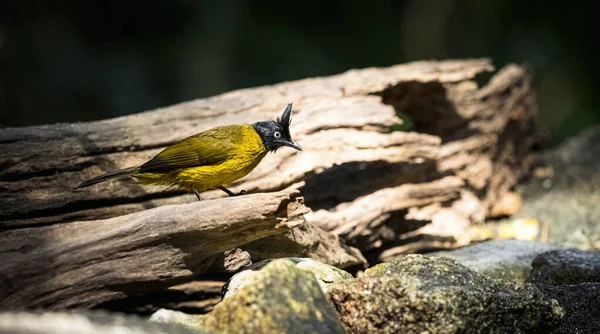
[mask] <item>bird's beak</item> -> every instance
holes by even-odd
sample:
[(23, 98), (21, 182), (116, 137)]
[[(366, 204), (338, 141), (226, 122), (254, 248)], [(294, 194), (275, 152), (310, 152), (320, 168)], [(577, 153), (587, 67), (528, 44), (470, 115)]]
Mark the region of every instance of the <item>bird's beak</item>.
[(299, 144), (292, 140), (293, 141), (288, 141), (284, 142), (284, 145), (291, 147), (297, 150), (301, 151), (303, 150), (301, 146)]

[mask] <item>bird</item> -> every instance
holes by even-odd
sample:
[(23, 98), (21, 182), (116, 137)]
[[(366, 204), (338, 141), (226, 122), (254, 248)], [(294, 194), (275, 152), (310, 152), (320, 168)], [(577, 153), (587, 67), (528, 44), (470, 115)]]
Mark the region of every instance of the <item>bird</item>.
[(75, 189), (85, 188), (108, 180), (115, 179), (131, 178), (139, 184), (161, 185), (171, 187), (176, 187), (188, 193), (194, 193), (199, 201), (204, 200), (200, 193), (214, 189), (220, 189), (230, 196), (239, 196), (247, 193), (243, 190), (236, 194), (224, 186), (245, 176), (255, 169), (268, 152), (275, 152), (284, 145), (302, 152), (302, 147), (292, 139), (290, 128), (293, 103), (289, 103), (283, 112), (281, 118), (268, 121), (259, 121), (252, 124), (241, 124), (221, 126), (204, 131), (183, 139), (168, 146), (148, 161), (138, 166), (129, 167), (92, 178), (77, 185)]

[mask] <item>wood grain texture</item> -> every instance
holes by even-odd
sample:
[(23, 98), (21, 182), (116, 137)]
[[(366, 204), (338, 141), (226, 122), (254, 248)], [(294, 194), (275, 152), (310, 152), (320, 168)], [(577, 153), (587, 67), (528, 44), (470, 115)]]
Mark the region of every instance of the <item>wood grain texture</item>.
[[(397, 212), (402, 212), (412, 207), (421, 207), (436, 203), (444, 203), (459, 197), (461, 189), (464, 185), (463, 179), (453, 176), (449, 176), (429, 183), (406, 184), (395, 187), (385, 188), (357, 199), (350, 203), (341, 204), (333, 210), (320, 210), (306, 215), (306, 220), (334, 234), (340, 236), (354, 245), (360, 244), (360, 249), (368, 249), (381, 245), (375, 241), (382, 237), (378, 231), (390, 224), (391, 217)], [(368, 247), (362, 243), (367, 242), (376, 243)]]
[(275, 193), (258, 194), (178, 205), (169, 205), (110, 219), (13, 230), (0, 233), (0, 304), (0, 309), (12, 309), (41, 307), (55, 309), (69, 307), (87, 308), (108, 301), (164, 289), (192, 278), (210, 269), (219, 268), (213, 261), (220, 258), (223, 252), (249, 242), (288, 231), (290, 227), (304, 222), (303, 214), (308, 212), (295, 190)]
[[(3, 129), (0, 134), (0, 228), (8, 229), (82, 220), (104, 219), (167, 204), (189, 203), (193, 197), (125, 182), (111, 182), (73, 192), (73, 187), (82, 181), (109, 171), (143, 163), (165, 146), (193, 134), (219, 125), (245, 123), (273, 119), (279, 115), (288, 102), (294, 102), (292, 132), (295, 139), (304, 147), (304, 152), (281, 149), (276, 154), (268, 156), (254, 172), (234, 186), (252, 192), (277, 191), (301, 180), (307, 181), (302, 193), (310, 205), (316, 208), (335, 205), (391, 183), (407, 182), (423, 172), (438, 155), (440, 140), (437, 136), (415, 133), (389, 133), (391, 128), (401, 123), (393, 106), (385, 104), (377, 94), (391, 87), (410, 82), (456, 83), (471, 79), (476, 75), (494, 69), (487, 59), (438, 62), (419, 62), (391, 67), (356, 70), (325, 78), (313, 78), (270, 86), (241, 90), (209, 98), (192, 101), (157, 110), (103, 121)], [(334, 191), (341, 183), (349, 185), (344, 191)], [(215, 192), (206, 197), (222, 196)], [(374, 172), (380, 177), (372, 178)]]
[[(343, 238), (334, 234), (325, 231), (314, 224), (307, 222), (283, 234), (279, 234), (254, 241), (240, 247), (249, 253), (254, 263), (264, 260), (276, 258), (293, 257), (305, 257), (340, 268), (345, 268), (353, 266), (360, 266), (364, 267), (367, 263), (365, 258), (358, 249), (346, 245)], [(241, 258), (241, 253), (236, 255)]]
[[(408, 252), (461, 246), (470, 243), (469, 227), (495, 215), (509, 215), (515, 206), (501, 205), (519, 179), (527, 174), (536, 151), (544, 139), (536, 121), (537, 110), (531, 72), (525, 67), (509, 64), (487, 79), (483, 76), (495, 69), (486, 59), (412, 63), (390, 67), (354, 70), (338, 75), (241, 90), (129, 116), (96, 122), (1, 129), (0, 134), (0, 244), (0, 307), (89, 307), (142, 293), (147, 294), (193, 278), (206, 271), (233, 271), (253, 261), (269, 257), (307, 256), (341, 267), (364, 263), (363, 253), (370, 259), (388, 259)], [(254, 195), (197, 202), (194, 196), (122, 181), (112, 181), (76, 191), (72, 188), (84, 180), (113, 170), (144, 163), (167, 145), (188, 136), (219, 125), (254, 122), (276, 118), (290, 101), (295, 103), (291, 131), (304, 152), (283, 148), (270, 155), (250, 174), (232, 185), (235, 191), (243, 189)], [(300, 225), (309, 207), (312, 211), (297, 229), (275, 228), (281, 221)], [(404, 115), (415, 123), (410, 132), (400, 131)], [(210, 199), (225, 196), (220, 190), (202, 195)], [(301, 191), (303, 202), (292, 189)]]

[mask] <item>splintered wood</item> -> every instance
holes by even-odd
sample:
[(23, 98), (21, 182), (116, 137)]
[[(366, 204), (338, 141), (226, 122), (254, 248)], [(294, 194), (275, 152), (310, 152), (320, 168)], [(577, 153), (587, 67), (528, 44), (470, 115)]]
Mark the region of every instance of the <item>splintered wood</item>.
[[(543, 141), (536, 123), (536, 106), (531, 73), (524, 67), (509, 64), (482, 83), (494, 68), (487, 59), (413, 63), (384, 68), (354, 70), (338, 75), (241, 90), (134, 115), (96, 122), (2, 129), (0, 137), (0, 237), (5, 240), (0, 267), (3, 284), (14, 284), (19, 272), (37, 272), (36, 266), (43, 262), (46, 273), (30, 283), (43, 287), (33, 294), (2, 288), (2, 306), (41, 297), (46, 305), (70, 306), (76, 293), (81, 293), (80, 306), (118, 298), (119, 289), (98, 283), (105, 277), (123, 289), (139, 282), (156, 283), (155, 291), (177, 277), (190, 277), (203, 270), (199, 266), (203, 259), (214, 259), (207, 267), (228, 269), (223, 251), (238, 247), (249, 252), (251, 260), (282, 256), (309, 256), (340, 267), (365, 263), (359, 251), (343, 245), (343, 240), (362, 251), (370, 260), (385, 259), (409, 252), (461, 246), (481, 237), (471, 231), (472, 227), (495, 215), (510, 215), (519, 203), (511, 189), (529, 169), (536, 147)], [(236, 226), (244, 220), (231, 214), (245, 209), (256, 197), (209, 201), (193, 206), (200, 211), (187, 218), (178, 213), (183, 207), (175, 205), (195, 201), (195, 197), (171, 190), (146, 187), (123, 181), (113, 181), (80, 190), (72, 190), (79, 182), (109, 171), (143, 163), (166, 145), (217, 125), (248, 123), (276, 118), (290, 101), (294, 103), (291, 130), (294, 139), (304, 147), (303, 153), (283, 148), (268, 156), (251, 174), (231, 186), (237, 191), (243, 189), (251, 193), (267, 193), (296, 188), (305, 201), (298, 204), (299, 213), (307, 211), (303, 203), (312, 210), (303, 226), (284, 233), (276, 229), (276, 221), (267, 221), (259, 228), (245, 227), (242, 237), (226, 239), (193, 232), (197, 229)], [(113, 268), (123, 264), (109, 254), (132, 256), (142, 273), (114, 277), (94, 276), (87, 285), (78, 280), (76, 265), (87, 267), (74, 242), (80, 240), (94, 241), (88, 246), (80, 244), (88, 258), (108, 257)], [(113, 221), (132, 227), (119, 229), (124, 246), (112, 252), (107, 246), (115, 236), (103, 239)], [(73, 293), (57, 297), (56, 279), (63, 277), (61, 284), (73, 284)], [(233, 267), (250, 260), (242, 251), (229, 256)], [(152, 208), (159, 207), (166, 227), (158, 228)], [(221, 208), (220, 215), (203, 216), (211, 205)], [(147, 255), (157, 249), (165, 253), (164, 262)], [(403, 131), (401, 118), (409, 118), (415, 127)], [(261, 202), (285, 198), (278, 194), (261, 196)], [(225, 195), (214, 191), (203, 196), (210, 199)], [(218, 261), (205, 253), (210, 250), (220, 254)], [(85, 289), (91, 287), (102, 292), (99, 296)], [(192, 244), (188, 236), (204, 236)], [(186, 240), (176, 247), (168, 242)], [(255, 224), (256, 220), (246, 219), (246, 224)], [(127, 242), (128, 238), (137, 238), (137, 243)], [(286, 247), (268, 247), (272, 243)]]

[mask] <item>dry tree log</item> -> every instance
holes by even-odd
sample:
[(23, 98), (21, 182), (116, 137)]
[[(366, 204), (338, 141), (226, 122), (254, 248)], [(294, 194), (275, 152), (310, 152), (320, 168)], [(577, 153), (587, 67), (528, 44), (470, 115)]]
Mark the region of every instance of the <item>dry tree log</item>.
[(277, 191), (303, 179), (307, 182), (301, 191), (310, 206), (316, 208), (332, 206), (383, 187), (418, 180), (439, 156), (440, 137), (418, 133), (388, 132), (401, 123), (393, 106), (375, 94), (384, 93), (392, 87), (402, 87), (408, 83), (434, 84), (453, 83), (469, 80), (477, 74), (494, 69), (487, 59), (443, 62), (422, 62), (382, 69), (374, 68), (346, 73), (326, 78), (308, 79), (271, 86), (236, 91), (215, 97), (197, 100), (154, 111), (97, 122), (3, 129), (0, 133), (0, 218), (2, 228), (7, 229), (72, 221), (108, 218), (157, 206), (191, 201), (191, 196), (116, 181), (76, 191), (72, 188), (81, 181), (108, 171), (141, 163), (150, 158), (164, 146), (190, 135), (218, 125), (255, 122), (276, 117), (288, 102), (294, 101), (292, 132), (306, 151), (299, 153), (283, 149), (265, 159), (257, 169), (236, 186), (251, 192)]
[[(25, 228), (1, 232), (0, 261), (0, 309), (14, 309), (40, 307), (55, 309), (70, 307), (86, 308), (110, 301), (138, 294), (162, 290), (179, 283), (187, 281), (198, 275), (214, 268), (214, 260), (227, 250), (266, 237), (287, 232), (289, 228), (304, 223), (303, 215), (308, 211), (295, 191), (284, 191), (276, 193), (259, 194), (179, 205), (170, 205), (104, 220), (75, 222), (32, 228)], [(222, 212), (227, 212), (226, 219)]]
[[(290, 244), (293, 233), (280, 234), (273, 232), (273, 225), (242, 243), (222, 240), (205, 246), (214, 251), (211, 264), (203, 263), (206, 254), (193, 256), (194, 265), (206, 268), (234, 269), (260, 256), (269, 242), (293, 245), (289, 249), (342, 266), (363, 257), (339, 245), (340, 239), (332, 239), (331, 232), (363, 250), (389, 256), (430, 247), (454, 247), (470, 242), (466, 228), (496, 214), (509, 214), (519, 208), (507, 207), (505, 198), (515, 196), (510, 190), (529, 169), (536, 147), (543, 139), (535, 121), (536, 107), (531, 74), (526, 68), (514, 65), (506, 66), (484, 83), (485, 76), (495, 69), (486, 58), (454, 61), (427, 61), (389, 67), (355, 70), (325, 78), (312, 78), (270, 86), (241, 90), (148, 112), (97, 122), (1, 129), (0, 136), (0, 227), (2, 238), (10, 241), (1, 256), (0, 272), (11, 279), (36, 272), (40, 260), (70, 266), (92, 254), (72, 255), (78, 247), (87, 250), (105, 247), (110, 240), (93, 239), (111, 222), (143, 217), (154, 210), (165, 210), (164, 220), (172, 213), (169, 204), (190, 203), (194, 196), (118, 181), (74, 191), (73, 186), (84, 180), (108, 171), (143, 163), (165, 146), (185, 137), (218, 125), (253, 122), (275, 118), (287, 103), (294, 102), (292, 132), (305, 151), (280, 150), (267, 156), (257, 169), (232, 186), (253, 193), (278, 191), (296, 186), (313, 212), (296, 243)], [(175, 276), (130, 277), (110, 278), (119, 285), (109, 292), (101, 289), (108, 300), (122, 293), (118, 288), (134, 286), (141, 281), (161, 286), (174, 277), (189, 277), (188, 264), (171, 257), (167, 265), (148, 255), (135, 265), (149, 271), (168, 268)], [(82, 295), (76, 299), (55, 299), (55, 287), (50, 286), (45, 294), (35, 295), (42, 305), (91, 305), (100, 301), (98, 295), (74, 286), (65, 290)], [(165, 242), (157, 244), (141, 237), (127, 249), (126, 255), (139, 254), (151, 246), (167, 253), (172, 249), (168, 241), (188, 240), (188, 231), (173, 235), (170, 230), (161, 229), (153, 237)], [(189, 207), (229, 205), (220, 214), (222, 224), (237, 226), (230, 214), (238, 204), (259, 198), (253, 197), (193, 204)], [(30, 301), (13, 287), (7, 297), (0, 298), (0, 305)], [(90, 247), (76, 246), (68, 235), (71, 230), (80, 232), (82, 239), (96, 240)], [(403, 132), (401, 116), (414, 122), (412, 132)], [(31, 284), (47, 285), (29, 278), (18, 285), (23, 291)], [(210, 192), (206, 198), (222, 197), (221, 192)], [(241, 246), (241, 251), (228, 254), (222, 252)], [(254, 227), (246, 227), (241, 233), (255, 233)], [(78, 273), (76, 267), (63, 267), (71, 273)], [(337, 243), (339, 248), (331, 252), (328, 247)], [(123, 232), (140, 234), (139, 228)], [(49, 254), (43, 258), (38, 248)], [(15, 260), (5, 254), (20, 255)], [(88, 288), (98, 281), (91, 278)], [(176, 218), (168, 220), (174, 228)], [(179, 213), (177, 217), (191, 223)]]
[[(392, 254), (397, 255), (433, 248), (450, 248), (466, 245), (478, 236), (466, 231), (470, 223), (480, 223), (496, 214), (506, 215), (514, 213), (519, 207), (511, 188), (529, 171), (537, 148), (545, 139), (537, 125), (535, 117), (537, 113), (531, 73), (526, 68), (510, 65), (500, 71), (482, 88), (469, 79), (446, 83), (437, 81), (427, 82), (411, 81), (391, 86), (378, 93), (386, 103), (409, 116), (419, 131), (437, 136), (440, 141), (434, 166), (423, 175), (399, 186), (393, 183), (382, 189), (368, 193), (352, 201), (339, 204), (332, 210), (321, 210), (309, 215), (308, 220), (343, 237), (361, 250), (366, 251), (386, 245), (393, 248), (384, 251), (379, 260), (389, 260)], [(508, 207), (507, 202), (517, 204)]]

